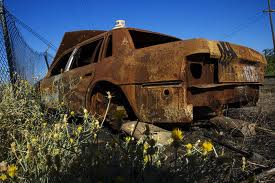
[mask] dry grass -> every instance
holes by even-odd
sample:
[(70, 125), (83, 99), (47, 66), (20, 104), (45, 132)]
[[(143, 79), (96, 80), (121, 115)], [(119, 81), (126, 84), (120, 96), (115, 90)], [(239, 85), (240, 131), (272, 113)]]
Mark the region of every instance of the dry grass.
[(177, 182), (181, 181), (192, 182), (197, 181), (212, 182), (235, 181), (239, 178), (248, 174), (250, 166), (242, 156), (234, 154), (220, 146), (203, 137), (204, 130), (184, 132), (177, 128), (171, 135), (171, 143), (167, 148), (156, 143), (149, 131), (144, 134), (144, 138), (137, 141), (124, 134), (112, 134), (105, 128), (101, 128), (101, 122), (92, 116), (85, 110), (80, 114), (81, 120), (72, 112), (61, 105), (54, 113), (42, 108), (38, 96), (33, 87), (23, 80), (13, 86), (9, 85), (1, 86), (0, 111), (0, 139), (1, 143), (0, 150), (0, 174), (0, 180), (7, 176), (6, 182)]

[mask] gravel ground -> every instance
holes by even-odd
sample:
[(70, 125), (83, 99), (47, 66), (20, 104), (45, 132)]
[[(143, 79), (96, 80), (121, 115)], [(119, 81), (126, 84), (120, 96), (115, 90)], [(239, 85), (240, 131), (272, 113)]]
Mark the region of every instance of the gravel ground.
[[(259, 132), (252, 136), (246, 137), (240, 137), (232, 136), (231, 132), (221, 129), (220, 131), (223, 135), (219, 136), (216, 130), (211, 127), (206, 126), (204, 127), (197, 127), (185, 130), (184, 133), (185, 134), (184, 139), (188, 142), (195, 143), (197, 139), (207, 140), (207, 137), (215, 136), (227, 143), (228, 143), (239, 149), (253, 154), (245, 159), (249, 162), (246, 171), (241, 171), (243, 154), (235, 151), (216, 142), (214, 143), (218, 153), (224, 151), (226, 155), (215, 158), (207, 164), (204, 168), (198, 166), (195, 170), (191, 168), (189, 172), (195, 179), (190, 179), (191, 182), (195, 181), (210, 182), (248, 182), (252, 180), (258, 182), (275, 182), (275, 174), (263, 174), (268, 170), (275, 167), (275, 137), (263, 132)], [(269, 90), (261, 90), (260, 97), (256, 107), (246, 107), (234, 109), (230, 109), (226, 112), (226, 116), (235, 119), (240, 119), (250, 123), (254, 123), (261, 127), (275, 131), (275, 91), (267, 89)]]
[[(268, 89), (269, 90), (262, 89), (260, 95), (259, 102), (258, 100), (257, 106), (253, 107), (246, 107), (238, 109), (230, 109), (227, 114), (230, 118), (241, 119), (251, 123), (255, 123), (261, 127), (275, 131), (275, 91)], [(271, 167), (275, 168), (275, 136), (273, 136), (263, 132), (259, 132), (254, 136), (243, 138), (236, 138), (232, 139), (232, 140), (253, 152), (261, 156), (264, 161), (259, 164), (267, 165)], [(267, 182), (275, 182), (275, 178), (273, 173), (273, 176), (267, 175), (269, 176), (260, 176), (258, 181)]]

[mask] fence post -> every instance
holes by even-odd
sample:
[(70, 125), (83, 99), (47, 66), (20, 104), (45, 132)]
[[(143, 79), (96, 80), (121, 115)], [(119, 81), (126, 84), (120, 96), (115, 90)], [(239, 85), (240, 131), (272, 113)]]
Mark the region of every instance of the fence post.
[(47, 55), (48, 55), (47, 51), (44, 52), (44, 57), (47, 67), (48, 71), (49, 70), (49, 66), (48, 59)]
[(4, 6), (4, 1), (2, 0), (0, 0), (0, 14), (1, 24), (3, 32), (4, 41), (6, 50), (6, 54), (9, 68), (10, 80), (11, 83), (14, 84), (16, 79), (15, 74), (15, 65), (13, 61), (11, 45), (8, 29), (6, 18), (6, 14)]

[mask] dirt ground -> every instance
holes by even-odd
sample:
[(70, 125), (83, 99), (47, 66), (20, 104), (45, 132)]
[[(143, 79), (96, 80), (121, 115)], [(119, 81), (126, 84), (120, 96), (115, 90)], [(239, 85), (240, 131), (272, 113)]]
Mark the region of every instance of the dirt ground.
[[(208, 125), (197, 127), (195, 126), (185, 130), (185, 141), (195, 143), (197, 139), (206, 140), (211, 139), (214, 143), (219, 155), (224, 151), (224, 155), (210, 161), (207, 167), (199, 170), (201, 171), (196, 173), (190, 172), (197, 178), (189, 180), (192, 182), (197, 180), (202, 173), (203, 175), (199, 181), (214, 182), (236, 182), (247, 182), (251, 181), (262, 182), (275, 182), (275, 173), (265, 173), (270, 170), (274, 171), (275, 165), (275, 96), (275, 92), (269, 88), (263, 88), (261, 91), (259, 100), (257, 106), (229, 109), (225, 112), (225, 116), (235, 119), (240, 119), (272, 131), (274, 135), (263, 132), (258, 132), (254, 135), (241, 137), (232, 135), (231, 132), (221, 129), (216, 130), (216, 129)], [(243, 157), (246, 157), (247, 165), (245, 171), (241, 171)]]
[[(236, 109), (229, 109), (226, 114), (230, 118), (240, 119), (248, 122), (256, 124), (261, 127), (272, 130), (274, 135), (269, 134), (264, 132), (257, 132), (256, 134), (249, 137), (239, 138), (232, 138), (228, 133), (228, 138), (233, 142), (240, 145), (244, 149), (255, 154), (248, 160), (255, 165), (250, 167), (249, 171), (250, 175), (256, 176), (256, 180), (260, 182), (275, 182), (275, 174), (264, 175), (264, 166), (269, 167), (265, 169), (270, 169), (275, 168), (275, 127), (275, 94), (274, 89), (270, 88), (265, 88), (263, 87), (260, 93), (260, 97), (257, 106), (251, 107), (247, 107)], [(233, 157), (237, 154), (232, 154)]]

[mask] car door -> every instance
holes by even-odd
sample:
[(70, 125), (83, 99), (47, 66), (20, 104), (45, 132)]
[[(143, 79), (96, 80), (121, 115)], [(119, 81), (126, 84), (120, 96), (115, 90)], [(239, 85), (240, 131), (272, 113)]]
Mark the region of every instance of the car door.
[(40, 90), (42, 103), (46, 106), (50, 108), (55, 108), (59, 106), (61, 101), (61, 93), (64, 89), (63, 88), (62, 81), (62, 77), (61, 77), (65, 70), (66, 66), (68, 62), (72, 57), (74, 50), (73, 51), (72, 49), (67, 51), (60, 56), (54, 64), (52, 68), (47, 75), (40, 83)]
[(68, 62), (66, 66), (65, 71), (61, 77), (63, 87), (64, 85), (64, 90), (59, 94), (63, 94), (61, 100), (68, 106), (69, 106), (71, 110), (78, 111), (85, 106), (85, 96), (87, 92), (89, 85), (94, 78), (95, 72), (95, 66), (100, 58), (100, 54), (103, 41), (103, 37), (99, 37), (77, 47), (74, 53)]

